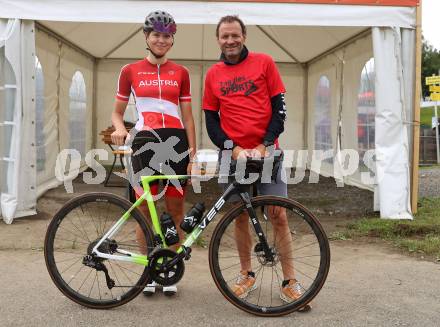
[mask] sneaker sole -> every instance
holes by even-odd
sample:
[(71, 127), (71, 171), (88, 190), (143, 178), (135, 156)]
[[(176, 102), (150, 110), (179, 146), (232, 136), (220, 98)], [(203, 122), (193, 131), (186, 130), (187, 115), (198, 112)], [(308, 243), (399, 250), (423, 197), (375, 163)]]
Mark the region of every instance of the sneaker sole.
[[(312, 308), (313, 307), (309, 304), (307, 304), (296, 311), (304, 313), (306, 312), (309, 312)], [(280, 295), (281, 300), (285, 302), (286, 303), (291, 303), (295, 301), (293, 301), (282, 293)]]
[(155, 287), (151, 287), (152, 286), (148, 287), (145, 287), (149, 289), (145, 290), (145, 288), (142, 292), (144, 296), (149, 297), (153, 296), (154, 295), (156, 290)]
[(144, 296), (149, 297), (153, 296), (155, 294), (155, 290), (153, 291), (143, 291)]
[(255, 290), (256, 288), (257, 290), (257, 285), (254, 284), (251, 288), (248, 289), (248, 291), (239, 296), (238, 297), (238, 298), (243, 299), (249, 296), (249, 293)]
[(166, 296), (170, 297), (176, 295), (177, 292), (173, 291), (163, 291), (163, 294)]

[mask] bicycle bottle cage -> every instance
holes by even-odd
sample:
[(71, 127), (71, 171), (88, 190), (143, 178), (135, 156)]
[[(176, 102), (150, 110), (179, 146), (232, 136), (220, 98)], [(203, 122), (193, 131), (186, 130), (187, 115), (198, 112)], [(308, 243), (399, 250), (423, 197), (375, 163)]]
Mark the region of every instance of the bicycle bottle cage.
[(271, 182), (275, 181), (283, 159), (284, 154), (282, 150), (275, 150), (270, 156), (263, 158), (248, 158), (246, 159), (244, 175), (243, 176), (243, 171), (240, 171), (243, 167), (239, 160), (231, 160), (230, 172), (231, 176), (234, 176), (237, 181), (240, 182), (240, 180), (247, 179), (251, 176), (258, 174), (257, 179), (252, 183), (257, 183), (263, 178), (264, 168), (265, 162), (272, 165), (271, 178)]

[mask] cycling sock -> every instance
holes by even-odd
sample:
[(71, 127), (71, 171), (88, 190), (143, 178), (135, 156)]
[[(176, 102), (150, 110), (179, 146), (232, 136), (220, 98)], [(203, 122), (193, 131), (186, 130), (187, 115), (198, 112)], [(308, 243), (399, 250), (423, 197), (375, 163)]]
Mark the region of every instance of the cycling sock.
[(249, 271), (247, 272), (248, 276), (254, 277), (255, 279), (255, 273), (253, 271)]
[(283, 280), (282, 285), (283, 288), (289, 284), (290, 280), (295, 280), (293, 279), (289, 279), (287, 280)]

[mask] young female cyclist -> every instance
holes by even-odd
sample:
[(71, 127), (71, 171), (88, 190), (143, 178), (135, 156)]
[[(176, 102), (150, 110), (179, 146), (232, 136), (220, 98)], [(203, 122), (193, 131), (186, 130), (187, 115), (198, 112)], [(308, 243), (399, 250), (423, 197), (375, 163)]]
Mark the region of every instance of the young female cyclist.
[[(191, 174), (191, 162), (195, 153), (196, 141), (194, 123), (192, 114), (189, 73), (186, 68), (167, 59), (166, 55), (173, 45), (176, 31), (176, 24), (173, 18), (169, 13), (162, 11), (154, 11), (147, 15), (143, 28), (149, 53), (145, 59), (123, 66), (119, 78), (115, 106), (112, 116), (112, 120), (115, 130), (111, 135), (113, 143), (117, 145), (123, 145), (128, 133), (123, 124), (123, 116), (131, 93), (135, 99), (138, 116), (132, 148), (134, 154), (141, 152), (140, 154), (132, 157), (133, 172), (146, 171), (152, 174)], [(164, 181), (164, 190), (167, 212), (172, 216), (181, 240), (184, 235), (179, 227), (183, 216), (185, 181), (180, 182), (174, 181)], [(157, 285), (153, 282), (145, 287), (144, 294), (148, 296), (154, 294)], [(174, 295), (178, 291), (174, 285), (162, 288), (165, 295)], [(142, 138), (151, 138), (153, 143), (141, 145), (136, 145), (136, 140)], [(151, 186), (153, 195), (158, 195), (158, 183)], [(139, 242), (143, 240), (140, 229), (136, 234)], [(142, 210), (147, 217), (148, 211), (145, 205)], [(142, 194), (142, 189), (136, 191), (138, 197)], [(180, 104), (181, 118), (178, 110)], [(164, 155), (169, 157), (164, 160)]]

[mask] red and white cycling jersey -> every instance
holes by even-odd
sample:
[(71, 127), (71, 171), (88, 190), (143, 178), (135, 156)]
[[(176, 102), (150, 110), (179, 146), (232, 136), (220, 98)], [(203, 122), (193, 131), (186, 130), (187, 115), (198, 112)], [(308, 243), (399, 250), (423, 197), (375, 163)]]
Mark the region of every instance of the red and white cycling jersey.
[(139, 118), (135, 127), (138, 130), (143, 130), (163, 128), (184, 128), (178, 110), (179, 102), (191, 102), (190, 81), (188, 70), (183, 66), (177, 64), (169, 60), (165, 64), (159, 65), (152, 64), (146, 59), (140, 61), (126, 65), (122, 69), (119, 78), (116, 99), (129, 102), (130, 93), (133, 93)]

